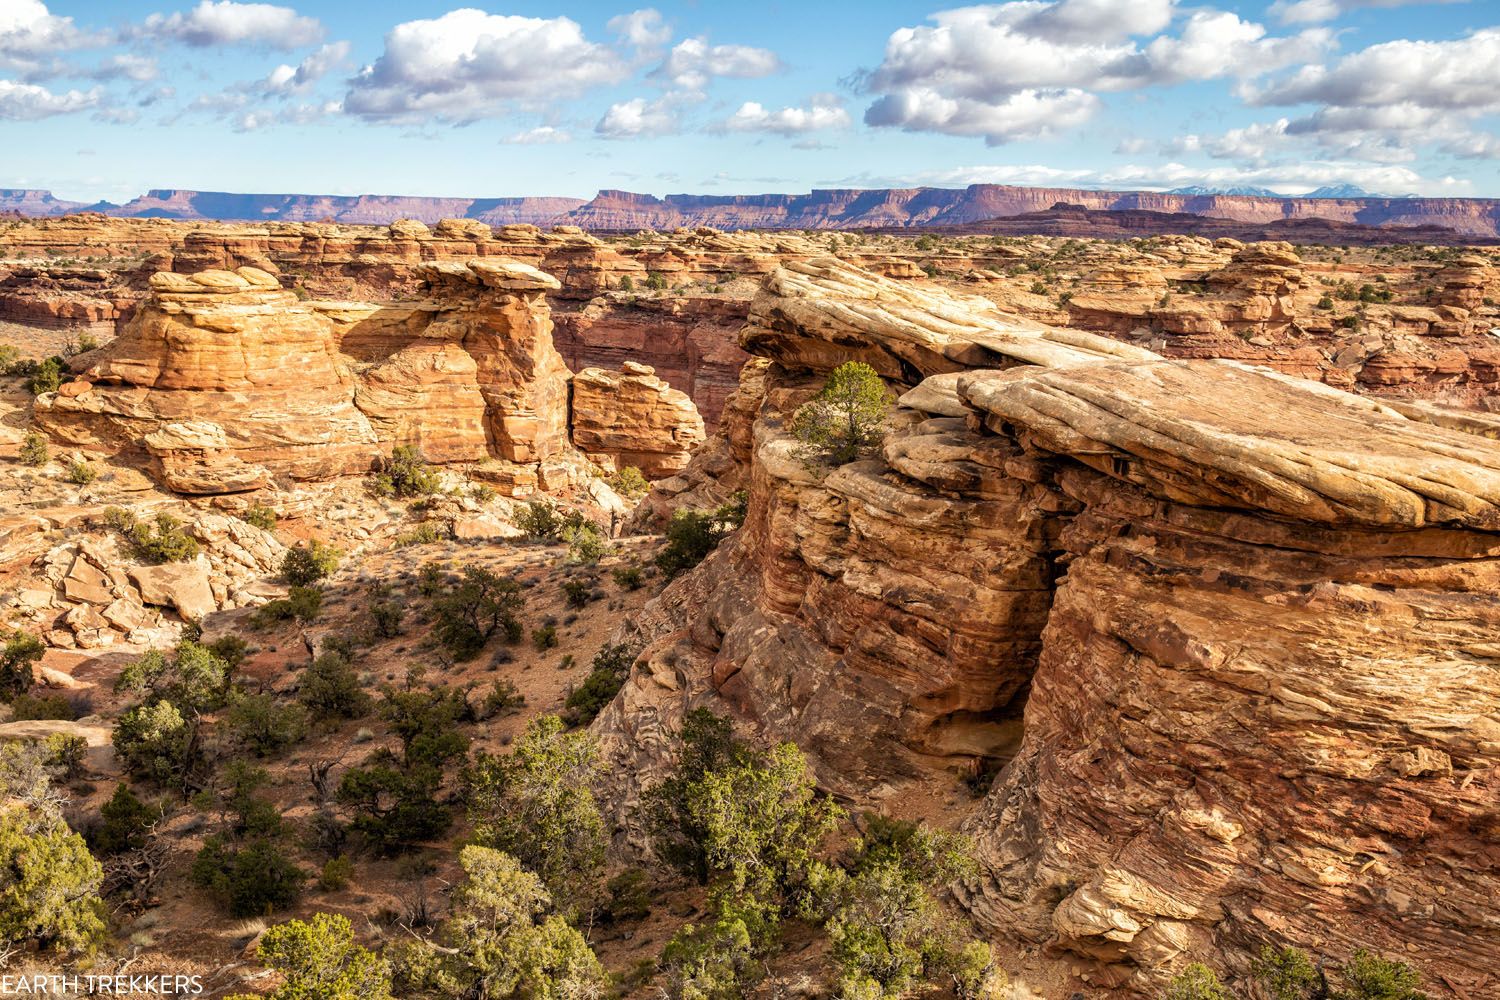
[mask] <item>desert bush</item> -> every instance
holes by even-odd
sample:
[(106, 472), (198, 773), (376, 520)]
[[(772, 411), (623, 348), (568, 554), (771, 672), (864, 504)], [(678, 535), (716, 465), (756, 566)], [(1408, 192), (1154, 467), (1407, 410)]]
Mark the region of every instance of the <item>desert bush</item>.
[(354, 874), (354, 865), (347, 855), (339, 855), (327, 860), (322, 867), (319, 877), (319, 887), (327, 891), (338, 891), (347, 887)]
[(17, 629), (9, 633), (0, 649), (0, 702), (12, 702), (17, 696), (27, 693), (34, 681), (34, 665), (42, 658), (45, 648), (41, 641), (29, 633)]
[(614, 698), (623, 686), (639, 650), (626, 644), (603, 646), (593, 659), (591, 671), (582, 684), (568, 695), (565, 703), (567, 720), (574, 725), (588, 725)]
[(129, 708), (120, 716), (112, 733), (112, 743), (121, 763), (128, 772), (153, 781), (164, 786), (181, 785), (197, 758), (196, 736), (198, 722), (186, 720), (174, 704), (167, 701), (157, 701)]
[(557, 538), (562, 529), (564, 523), (551, 505), (541, 500), (531, 500), (515, 517), (515, 525), (530, 538), (537, 540)]
[(71, 953), (90, 951), (106, 937), (105, 907), (98, 894), (104, 873), (98, 861), (90, 854), (82, 838), (57, 816), (10, 804), (0, 807), (0, 924), (0, 955), (22, 948)]
[(338, 567), (341, 555), (340, 551), (315, 539), (305, 544), (299, 544), (286, 551), (281, 568), (281, 576), (291, 586), (308, 586), (332, 574)]
[(271, 508), (263, 505), (254, 505), (240, 513), (239, 517), (247, 523), (266, 531), (274, 530), (278, 521), (276, 514)]
[(531, 639), (534, 646), (538, 651), (545, 651), (556, 647), (559, 643), (559, 639), (556, 626), (552, 624), (546, 624), (535, 628), (531, 632)]
[(800, 441), (803, 456), (809, 463), (840, 465), (855, 460), (880, 441), (882, 423), (892, 404), (885, 385), (873, 368), (861, 362), (845, 362), (832, 372), (817, 395), (797, 409), (790, 423), (790, 431)]
[(740, 1000), (759, 977), (760, 969), (750, 935), (742, 920), (730, 917), (721, 919), (708, 926), (684, 925), (664, 947), (659, 963), (665, 978), (662, 991), (667, 1000)]
[(145, 846), (152, 826), (162, 818), (163, 812), (160, 805), (144, 803), (125, 783), (120, 782), (111, 798), (100, 808), (100, 821), (90, 835), (91, 846), (96, 853), (107, 856), (140, 849)]
[(643, 586), (644, 580), (642, 569), (634, 564), (628, 566), (618, 567), (611, 571), (611, 575), (616, 585), (623, 589), (636, 590)]
[(651, 834), (653, 850), (659, 859), (678, 871), (704, 884), (709, 880), (710, 870), (705, 848), (707, 831), (691, 810), (689, 794), (708, 773), (723, 770), (748, 756), (749, 749), (734, 736), (728, 720), (702, 708), (688, 711), (681, 727), (677, 757), (669, 776), (660, 784), (648, 789), (643, 798), (647, 828)]
[(77, 485), (88, 485), (97, 480), (99, 473), (94, 465), (82, 459), (74, 459), (67, 464), (65, 477), (68, 482)]
[(436, 493), (440, 487), (440, 476), (438, 472), (423, 462), (419, 450), (416, 446), (407, 445), (394, 448), (391, 457), (383, 462), (382, 466), (373, 479), (372, 490), (379, 495), (403, 498), (424, 497)]
[(645, 287), (650, 290), (655, 291), (663, 291), (668, 289), (668, 282), (665, 276), (658, 272), (653, 271), (649, 272), (645, 281)]
[(1192, 963), (1185, 967), (1183, 971), (1173, 978), (1163, 996), (1163, 1000), (1234, 1000), (1233, 995), (1222, 983), (1212, 969), (1200, 963)]
[(63, 358), (53, 356), (31, 366), (25, 383), (28, 391), (37, 396), (58, 390), (63, 380)]
[(106, 508), (103, 514), (104, 524), (120, 533), (130, 545), (136, 556), (144, 561), (156, 564), (187, 561), (196, 557), (201, 549), (197, 539), (187, 533), (181, 521), (168, 513), (160, 513), (151, 522), (139, 522), (131, 512), (112, 506)]
[(524, 605), (524, 592), (519, 582), (509, 577), (502, 577), (487, 568), (470, 565), (463, 568), (460, 579), (447, 593), (433, 600), (434, 636), (456, 660), (467, 660), (478, 654), (497, 631), (503, 631), (508, 639), (518, 639), (521, 626), (517, 616)]
[(656, 566), (670, 578), (698, 565), (730, 533), (742, 525), (745, 517), (747, 500), (742, 490), (727, 502), (713, 511), (697, 511), (681, 509), (674, 511), (665, 531), (665, 544), (655, 558)]
[(190, 872), (190, 878), (235, 917), (250, 917), (289, 908), (299, 900), (308, 875), (287, 857), (283, 847), (272, 839), (255, 838), (242, 846), (235, 846), (224, 836), (216, 834), (209, 837), (195, 859)]
[(402, 634), (402, 620), (404, 616), (404, 610), (401, 605), (389, 600), (381, 600), (370, 605), (370, 612), (373, 631), (377, 637), (388, 639)]
[(553, 911), (552, 899), (537, 876), (523, 869), (515, 859), (497, 851), (470, 845), (459, 853), (466, 879), (454, 890), (452, 915), (442, 929), (442, 937), (451, 946), (440, 951), (422, 942), (403, 950), (398, 966), (398, 984), (403, 995), (427, 995), (448, 998), (503, 995), (491, 984), (502, 984), (505, 997), (565, 1000), (608, 995), (608, 977), (584, 937)]
[[(386, 960), (355, 943), (353, 929), (347, 917), (340, 914), (316, 913), (309, 921), (293, 920), (267, 929), (257, 948), (257, 956), (264, 965), (280, 974), (282, 983), (262, 1000), (392, 1000), (390, 965)], [(238, 997), (231, 1000), (251, 1000)]]
[(427, 544), (431, 544), (449, 537), (447, 529), (435, 521), (424, 521), (411, 530), (397, 535), (394, 541), (394, 547), (401, 548)]
[(581, 608), (586, 607), (592, 598), (594, 591), (594, 580), (583, 579), (585, 580), (569, 580), (562, 583), (560, 588), (563, 592), (567, 606), (574, 608)]
[(232, 692), (229, 699), (226, 721), (227, 728), (239, 745), (258, 757), (272, 756), (300, 741), (306, 732), (307, 714), (299, 704), (281, 704), (272, 694)]
[(612, 489), (621, 496), (632, 499), (642, 496), (649, 491), (650, 485), (638, 467), (632, 466), (626, 466), (613, 474), (610, 478), (609, 482)]
[(893, 999), (908, 995), (918, 983), (946, 977), (969, 984), (968, 995), (996, 996), (1003, 983), (987, 944), (964, 933), (958, 924), (944, 915), (931, 891), (977, 870), (966, 838), (915, 823), (870, 816), (863, 835), (845, 869), (827, 869), (819, 874), (819, 906), (828, 912), (826, 926), (841, 977), (843, 995)]
[(170, 655), (154, 648), (125, 666), (116, 680), (115, 691), (133, 694), (144, 699), (169, 701), (185, 712), (201, 712), (221, 707), (227, 694), (232, 674), (231, 665), (210, 647), (191, 640), (183, 640)]
[(67, 695), (61, 694), (42, 696), (33, 696), (29, 694), (23, 694), (15, 697), (11, 703), (12, 707), (11, 721), (52, 720), (72, 721), (78, 717), (74, 705)]
[(332, 719), (353, 719), (362, 717), (370, 712), (370, 699), (360, 685), (357, 674), (348, 658), (337, 651), (324, 651), (302, 672), (296, 697), (314, 720), (320, 722)]
[(610, 551), (610, 545), (601, 528), (593, 523), (585, 520), (579, 520), (563, 528), (562, 537), (568, 544), (567, 561), (572, 564), (587, 565), (594, 565)]
[(25, 465), (35, 467), (45, 466), (50, 459), (50, 451), (47, 438), (38, 432), (32, 431), (26, 434), (18, 453), (19, 460)]
[(567, 732), (557, 716), (544, 716), (532, 721), (510, 755), (500, 757), (480, 752), (463, 773), (464, 796), (473, 828), (473, 842), (506, 852), (540, 877), (550, 893), (566, 907), (582, 907), (594, 897), (604, 861), (605, 829), (591, 788), (599, 776), (598, 745), (587, 732)]
[(251, 623), (258, 628), (265, 628), (276, 623), (295, 620), (305, 623), (316, 620), (321, 612), (323, 594), (318, 588), (309, 586), (292, 586), (286, 598), (273, 599), (255, 610), (250, 617)]
[(499, 716), (508, 715), (518, 711), (527, 704), (525, 697), (518, 692), (514, 684), (508, 680), (497, 680), (482, 700), (479, 706), (474, 712), (477, 721), (482, 721)]
[(465, 755), (469, 740), (457, 728), (457, 722), (469, 713), (465, 694), (445, 687), (422, 689), (419, 672), (410, 677), (407, 689), (383, 688), (379, 712), (401, 741), (400, 753), (382, 747), (368, 756), (362, 765), (344, 773), (336, 795), (339, 803), (352, 812), (351, 828), (365, 837), (371, 846), (385, 853), (395, 853), (410, 844), (432, 839), (446, 831), (452, 820), (449, 808), (437, 799), (452, 761)]

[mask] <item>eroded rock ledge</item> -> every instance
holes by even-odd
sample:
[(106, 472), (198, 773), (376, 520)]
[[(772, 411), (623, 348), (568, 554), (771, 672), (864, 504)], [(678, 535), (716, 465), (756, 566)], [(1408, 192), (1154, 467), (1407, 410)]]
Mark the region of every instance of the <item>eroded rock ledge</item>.
[[(36, 401), (35, 424), (60, 441), (96, 452), (142, 461), (168, 489), (190, 494), (241, 492), (267, 486), (278, 476), (306, 482), (365, 472), (398, 445), (414, 445), (428, 462), (498, 463), (490, 478), (513, 493), (560, 486), (587, 475), (587, 464), (571, 442), (570, 372), (553, 343), (547, 293), (559, 289), (558, 280), (522, 262), (494, 259), (416, 264), (422, 297), (395, 303), (301, 301), (265, 271), (250, 266), (185, 275), (162, 271), (150, 278), (151, 294), (119, 337), (96, 354), (75, 380)], [(679, 470), (703, 429), (691, 402), (659, 380), (633, 372), (586, 376), (581, 446), (605, 460), (643, 461), (652, 476)], [(637, 418), (632, 433), (601, 423), (600, 412), (623, 410)]]
[[(1005, 765), (967, 827), (979, 843), (986, 873), (963, 897), (986, 926), (1085, 961), (1093, 983), (1145, 991), (1191, 957), (1210, 957), (1240, 972), (1263, 943), (1294, 944), (1343, 958), (1357, 945), (1404, 955), (1425, 967), (1436, 993), (1444, 979), (1483, 996), (1500, 939), (1494, 855), (1500, 835), (1500, 451), (1492, 418), (1411, 404), (1396, 407), (1235, 362), (1167, 360), (1096, 336), (1012, 320), (988, 304), (900, 286), (820, 259), (778, 271), (755, 302), (741, 343), (770, 361), (748, 368), (741, 399), (689, 469), (659, 485), (650, 508), (659, 512), (748, 483), (751, 509), (744, 529), (622, 631), (645, 645), (629, 684), (596, 725), (612, 751), (648, 777), (660, 763), (682, 710), (706, 703), (810, 750), (825, 784), (865, 804), (896, 794), (909, 781), (951, 780), (955, 762), (991, 760)], [(870, 362), (904, 393), (878, 456), (815, 475), (794, 456), (783, 422), (833, 366), (852, 357)]]

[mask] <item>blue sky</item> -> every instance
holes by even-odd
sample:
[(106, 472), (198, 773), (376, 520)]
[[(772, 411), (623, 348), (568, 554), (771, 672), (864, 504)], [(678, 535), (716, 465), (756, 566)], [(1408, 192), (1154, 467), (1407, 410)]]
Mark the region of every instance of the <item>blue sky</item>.
[(975, 6), (904, 2), (564, 3), (303, 2), (287, 5), (214, 0), (0, 1), (0, 186), (51, 188), (60, 198), (122, 201), (151, 188), (350, 194), (591, 196), (599, 188), (715, 194), (981, 182), (1160, 189), (1194, 184), (1264, 186), (1289, 194), (1344, 181), (1385, 193), (1500, 196), (1500, 0), (1293, 0), (1199, 5), (1171, 0), (1031, 0)]

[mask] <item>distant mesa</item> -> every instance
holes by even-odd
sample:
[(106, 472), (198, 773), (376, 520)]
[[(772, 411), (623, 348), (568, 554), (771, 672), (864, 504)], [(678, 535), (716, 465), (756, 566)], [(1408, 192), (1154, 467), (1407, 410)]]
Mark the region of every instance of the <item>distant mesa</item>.
[(1357, 226), (1429, 226), (1467, 237), (1500, 237), (1500, 199), (1374, 196), (1353, 185), (1328, 185), (1301, 197), (1282, 197), (1262, 188), (1186, 187), (1167, 192), (1098, 190), (978, 184), (964, 188), (820, 189), (803, 194), (711, 195), (654, 195), (602, 189), (591, 199), (560, 197), (451, 198), (370, 194), (352, 196), (215, 192), (158, 188), (123, 204), (66, 202), (41, 189), (0, 189), (0, 212), (13, 211), (28, 216), (54, 216), (89, 211), (120, 217), (282, 222), (331, 221), (346, 224), (387, 224), (403, 217), (431, 224), (445, 218), (467, 218), (490, 224), (574, 225), (596, 231), (713, 227), (721, 229), (896, 229), (969, 225), (1044, 211), (1061, 201), (1094, 212), (1140, 211), (1211, 218), (1259, 225), (1312, 219)]

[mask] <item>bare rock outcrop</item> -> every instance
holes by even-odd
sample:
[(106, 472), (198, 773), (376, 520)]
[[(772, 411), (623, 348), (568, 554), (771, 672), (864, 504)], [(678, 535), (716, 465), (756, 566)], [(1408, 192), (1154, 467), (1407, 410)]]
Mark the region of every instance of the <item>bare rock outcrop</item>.
[[(1500, 636), (1500, 426), (1489, 416), (1415, 404), (1389, 405), (1272, 371), (1229, 362), (1173, 360), (1087, 334), (1018, 322), (998, 310), (811, 260), (773, 275), (753, 309), (743, 344), (775, 360), (762, 368), (748, 451), (746, 526), (621, 630), (643, 650), (619, 698), (595, 724), (609, 751), (649, 776), (660, 764), (681, 711), (698, 704), (728, 711), (768, 736), (801, 742), (828, 786), (871, 804), (967, 762), (1004, 765), (967, 827), (979, 842), (984, 874), (961, 895), (993, 933), (1070, 954), (1093, 985), (1147, 994), (1184, 961), (1206, 957), (1239, 974), (1263, 944), (1296, 944), (1338, 959), (1360, 946), (1403, 955), (1470, 996), (1487, 995), (1500, 938), (1493, 860), (1500, 757), (1500, 688), (1492, 666)], [(876, 456), (814, 472), (792, 453), (783, 422), (829, 367), (852, 356), (869, 362), (905, 391)], [(1289, 261), (1254, 260), (1264, 296), (1279, 293)], [(653, 499), (714, 483), (694, 462)]]
[(649, 479), (664, 478), (686, 468), (692, 451), (704, 438), (703, 421), (689, 398), (657, 377), (652, 367), (627, 361), (619, 373), (591, 367), (576, 374), (572, 381), (572, 432), (574, 444), (587, 455), (603, 457), (617, 468), (635, 466)]
[[(540, 465), (553, 464), (553, 483), (567, 482), (583, 463), (569, 440), (569, 370), (554, 346), (546, 294), (559, 288), (556, 279), (521, 262), (496, 259), (416, 265), (424, 296), (390, 305), (301, 300), (265, 272), (252, 267), (152, 276), (152, 293), (119, 338), (91, 357), (78, 379), (36, 401), (36, 424), (59, 440), (97, 452), (141, 459), (173, 491), (192, 494), (240, 492), (265, 487), (278, 475), (305, 482), (367, 471), (396, 445), (415, 445), (427, 461), (442, 463), (497, 459), (510, 468), (509, 482), (522, 491), (538, 484)], [(649, 427), (638, 441), (621, 440), (617, 451), (663, 452), (666, 466), (684, 461), (694, 414), (691, 403), (659, 383), (652, 389), (671, 417), (658, 414), (660, 432), (681, 440), (655, 449)]]

